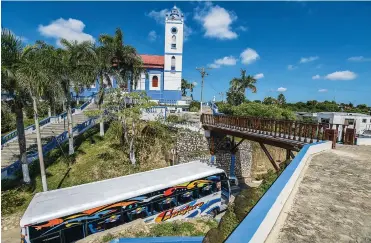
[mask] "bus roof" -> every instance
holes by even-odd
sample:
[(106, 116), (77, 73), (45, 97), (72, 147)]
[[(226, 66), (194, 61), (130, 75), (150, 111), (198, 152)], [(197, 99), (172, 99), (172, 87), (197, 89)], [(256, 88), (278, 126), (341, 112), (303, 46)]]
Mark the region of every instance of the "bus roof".
[(20, 222), (21, 227), (32, 224), (41, 223), (56, 218), (65, 216), (112, 203), (128, 199), (148, 193), (194, 180), (215, 174), (224, 172), (223, 170), (203, 163), (198, 160), (187, 163), (134, 174), (86, 184), (44, 192), (37, 193), (33, 198), (23, 216)]

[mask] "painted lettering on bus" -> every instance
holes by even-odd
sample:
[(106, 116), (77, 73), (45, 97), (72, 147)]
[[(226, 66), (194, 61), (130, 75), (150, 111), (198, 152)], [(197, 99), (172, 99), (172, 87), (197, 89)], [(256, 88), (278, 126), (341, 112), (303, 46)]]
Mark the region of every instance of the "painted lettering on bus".
[(161, 214), (156, 217), (155, 222), (162, 222), (170, 219), (180, 215), (184, 215), (195, 209), (196, 209), (200, 207), (204, 204), (204, 202), (200, 202), (193, 205), (187, 205), (186, 207), (179, 210), (173, 209), (168, 210), (161, 213)]

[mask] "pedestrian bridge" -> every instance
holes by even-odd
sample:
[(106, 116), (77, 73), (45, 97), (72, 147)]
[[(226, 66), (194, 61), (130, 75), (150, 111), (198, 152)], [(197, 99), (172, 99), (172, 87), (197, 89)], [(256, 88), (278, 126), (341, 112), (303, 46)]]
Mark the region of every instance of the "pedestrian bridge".
[(201, 122), (205, 130), (215, 131), (215, 132), (237, 137), (282, 148), (298, 151), (306, 144), (328, 140), (334, 141), (334, 143), (339, 142), (350, 144), (353, 137), (345, 135), (349, 134), (354, 136), (354, 129), (350, 129), (348, 125), (339, 124), (313, 123), (291, 120), (284, 120), (268, 118), (219, 115), (202, 114), (201, 118)]

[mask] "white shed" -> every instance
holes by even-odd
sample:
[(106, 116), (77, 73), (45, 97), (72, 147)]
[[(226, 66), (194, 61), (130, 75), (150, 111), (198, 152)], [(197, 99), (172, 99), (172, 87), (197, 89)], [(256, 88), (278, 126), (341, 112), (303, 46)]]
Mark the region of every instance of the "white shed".
[[(366, 130), (371, 130), (371, 116), (369, 115), (358, 113), (333, 112), (320, 112), (318, 113), (317, 114), (317, 121), (323, 123), (335, 124), (339, 124), (350, 125), (347, 127), (351, 128), (355, 128), (356, 129), (356, 134), (361, 134)], [(355, 127), (354, 126), (355, 123)]]

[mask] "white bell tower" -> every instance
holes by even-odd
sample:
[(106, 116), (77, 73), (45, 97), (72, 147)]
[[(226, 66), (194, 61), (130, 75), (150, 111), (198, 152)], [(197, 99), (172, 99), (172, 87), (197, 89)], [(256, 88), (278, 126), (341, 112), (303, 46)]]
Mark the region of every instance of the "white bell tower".
[[(179, 91), (179, 94), (181, 89), (182, 69), (183, 38), (184, 21), (184, 17), (182, 13), (174, 6), (170, 13), (166, 14), (165, 27), (165, 43), (164, 66), (164, 90)], [(174, 95), (170, 95), (175, 99), (178, 94), (174, 92)]]

